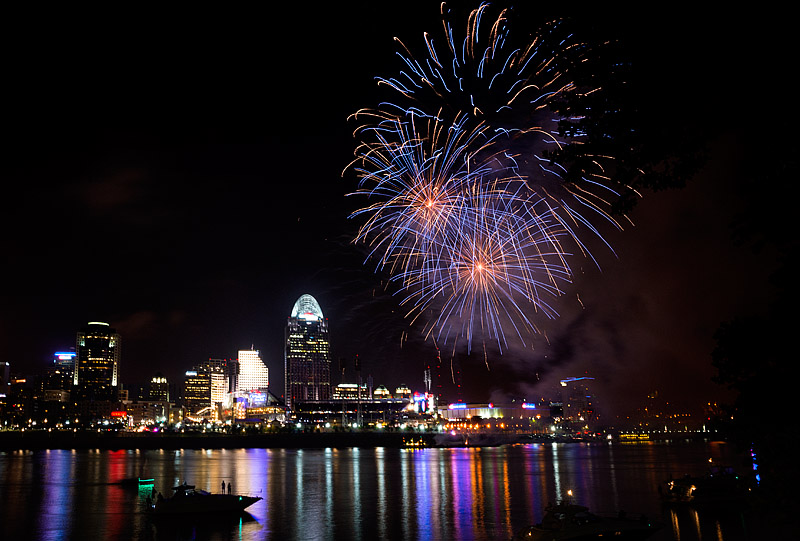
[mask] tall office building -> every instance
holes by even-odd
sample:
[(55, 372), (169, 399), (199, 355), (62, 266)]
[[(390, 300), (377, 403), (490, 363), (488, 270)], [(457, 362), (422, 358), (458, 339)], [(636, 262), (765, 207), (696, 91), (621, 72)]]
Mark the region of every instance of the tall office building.
[(120, 336), (108, 323), (100, 322), (89, 322), (86, 327), (77, 333), (75, 363), (73, 375), (73, 384), (77, 391), (77, 400), (115, 400), (117, 396), (120, 355)]
[(207, 372), (209, 375), (211, 387), (211, 400), (212, 404), (224, 404), (227, 393), (230, 391), (228, 376), (227, 377), (228, 364), (226, 360), (210, 358), (198, 364), (195, 369)]
[(595, 420), (595, 415), (594, 398), (589, 387), (589, 382), (595, 378), (584, 376), (580, 377), (572, 377), (561, 380), (560, 383), (564, 418), (571, 421), (588, 422)]
[(0, 361), (0, 398), (3, 398), (9, 395), (10, 391), (10, 363), (4, 361)]
[(239, 369), (237, 389), (238, 393), (247, 393), (255, 390), (266, 392), (269, 386), (268, 369), (260, 357), (259, 350), (240, 350), (238, 353), (238, 363)]
[(328, 324), (317, 301), (310, 295), (304, 294), (296, 302), (287, 323), (285, 338), (285, 404), (291, 409), (295, 403), (309, 401), (323, 401), (331, 399), (331, 373), (328, 332)]
[(71, 391), (73, 386), (75, 361), (76, 353), (73, 351), (61, 351), (54, 354), (53, 363), (46, 372), (43, 384), (45, 390), (52, 390)]
[(151, 379), (148, 392), (148, 399), (151, 401), (169, 402), (169, 384), (166, 377), (158, 371)]
[(188, 414), (195, 414), (212, 405), (211, 396), (211, 380), (209, 372), (205, 371), (190, 370), (185, 372), (184, 387), (184, 402)]

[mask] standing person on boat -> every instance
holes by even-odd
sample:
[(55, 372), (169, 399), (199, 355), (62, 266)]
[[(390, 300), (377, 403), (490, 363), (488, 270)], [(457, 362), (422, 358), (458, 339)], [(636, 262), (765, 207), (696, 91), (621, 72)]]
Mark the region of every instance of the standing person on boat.
[(225, 492), (225, 486), (226, 484), (224, 480), (222, 482), (222, 486), (221, 491), (223, 495)]
[(231, 486), (230, 482), (228, 482), (227, 487), (227, 492), (230, 496), (231, 492)]

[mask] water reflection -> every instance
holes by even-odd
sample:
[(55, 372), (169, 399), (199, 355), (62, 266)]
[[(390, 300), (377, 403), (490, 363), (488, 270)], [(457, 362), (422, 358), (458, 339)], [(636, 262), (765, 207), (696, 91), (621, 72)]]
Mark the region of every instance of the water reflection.
[[(578, 501), (597, 511), (621, 510), (663, 517), (666, 526), (656, 539), (676, 539), (681, 541), (746, 539), (742, 513), (711, 514), (683, 509), (662, 512), (655, 486), (674, 473), (694, 473), (705, 465), (709, 454), (723, 455), (724, 450), (706, 446), (539, 444), (475, 449), (337, 449), (303, 450), (261, 449), (151, 451), (74, 451), (62, 450), (0, 453), (0, 539), (321, 539), (506, 539), (522, 528), (541, 520), (544, 508), (573, 490)], [(134, 476), (154, 477), (156, 490), (170, 496), (171, 488), (184, 481), (211, 492), (219, 491), (222, 482), (231, 482), (233, 492), (264, 497), (248, 509), (249, 513), (240, 517), (195, 517), (178, 521), (152, 519), (143, 510), (150, 488), (126, 489), (117, 482)]]

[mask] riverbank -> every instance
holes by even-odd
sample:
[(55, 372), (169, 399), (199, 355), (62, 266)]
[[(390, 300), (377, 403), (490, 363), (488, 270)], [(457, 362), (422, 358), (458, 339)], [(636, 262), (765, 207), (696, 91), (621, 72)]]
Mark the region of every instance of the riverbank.
[(199, 433), (165, 434), (118, 432), (85, 432), (8, 431), (0, 433), (0, 451), (51, 449), (95, 449), (108, 450), (131, 449), (221, 449), (252, 448), (313, 448), (386, 447), (398, 448), (407, 447), (411, 444), (430, 446), (434, 445), (434, 435), (430, 433), (394, 432), (335, 432), (279, 433), (244, 435), (208, 434)]
[[(372, 448), (381, 447), (394, 448), (417, 447), (464, 446), (456, 444), (437, 444), (435, 432), (376, 431), (278, 433), (232, 435), (213, 433), (147, 433), (106, 431), (102, 432), (40, 431), (1, 431), (0, 436), (0, 451), (52, 449), (95, 449), (106, 450), (135, 449), (228, 449), (251, 448)], [(615, 439), (621, 443), (629, 443), (679, 441), (712, 441), (708, 434), (664, 434), (644, 440), (629, 441), (623, 438)], [(568, 443), (606, 440), (598, 439), (556, 438), (545, 435), (530, 435), (529, 443)], [(479, 440), (470, 446), (482, 446)]]

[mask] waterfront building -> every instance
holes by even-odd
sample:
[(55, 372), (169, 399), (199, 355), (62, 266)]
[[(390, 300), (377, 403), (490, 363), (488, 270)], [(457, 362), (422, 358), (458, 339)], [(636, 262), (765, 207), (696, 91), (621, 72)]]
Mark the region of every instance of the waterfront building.
[(73, 384), (75, 359), (76, 355), (75, 351), (62, 351), (54, 353), (53, 363), (49, 368), (45, 376), (44, 387), (44, 391), (66, 391), (67, 393), (72, 390)]
[(8, 397), (10, 390), (10, 363), (5, 361), (0, 362), (0, 398)]
[(287, 323), (285, 335), (285, 403), (291, 409), (297, 403), (311, 401), (327, 401), (331, 399), (331, 367), (329, 347), (328, 324), (317, 301), (310, 295), (304, 294), (295, 303)]
[(458, 430), (467, 429), (477, 430), (498, 429), (509, 431), (536, 432), (547, 432), (546, 422), (550, 416), (550, 411), (540, 405), (525, 402), (501, 405), (490, 403), (473, 403), (457, 402), (438, 408), (438, 414), (445, 422), (445, 428)]
[(161, 423), (170, 421), (171, 418), (173, 422), (182, 421), (181, 417), (172, 418), (171, 412), (175, 411), (179, 411), (179, 409), (174, 408), (174, 404), (167, 401), (136, 401), (126, 405), (127, 415), (133, 425)]
[(354, 401), (360, 398), (365, 400), (368, 396), (366, 383), (362, 383), (360, 387), (360, 395), (359, 392), (359, 385), (355, 383), (340, 383), (334, 389), (332, 399), (335, 400), (349, 400)]
[(351, 398), (338, 400), (296, 402), (292, 414), (293, 421), (302, 425), (323, 427), (344, 426), (351, 427), (354, 423), (364, 427), (391, 426), (396, 426), (400, 423), (403, 416), (408, 413), (407, 408), (409, 404), (408, 400), (394, 398), (380, 399), (360, 399)]
[(215, 405), (220, 405), (225, 403), (226, 396), (229, 391), (229, 379), (227, 375), (228, 364), (226, 360), (222, 359), (209, 359), (200, 363), (194, 368), (205, 371), (209, 374), (211, 385), (211, 402)]
[(115, 400), (117, 396), (118, 381), (120, 358), (120, 335), (105, 322), (89, 322), (86, 327), (77, 333), (76, 344), (76, 352), (73, 376), (73, 385), (77, 388), (77, 400)]
[(589, 388), (589, 384), (594, 378), (583, 376), (581, 377), (572, 377), (564, 379), (560, 381), (562, 407), (564, 420), (579, 424), (583, 423), (585, 425), (595, 420), (595, 415), (594, 398)]
[(412, 392), (410, 388), (405, 384), (400, 384), (395, 391), (394, 398), (400, 398), (405, 399), (410, 401), (412, 397)]
[(238, 351), (238, 374), (237, 391), (241, 394), (253, 391), (260, 391), (266, 393), (269, 387), (269, 378), (268, 369), (261, 358), (258, 350), (251, 349)]
[(158, 372), (151, 378), (148, 395), (149, 401), (165, 402), (169, 401), (169, 384), (166, 377), (162, 373)]
[(195, 414), (211, 406), (211, 383), (210, 374), (205, 371), (191, 370), (185, 372), (184, 389), (184, 403), (187, 414)]
[(224, 360), (225, 364), (224, 373), (226, 380), (227, 391), (225, 403), (226, 407), (230, 407), (234, 393), (238, 387), (239, 364), (237, 358)]

